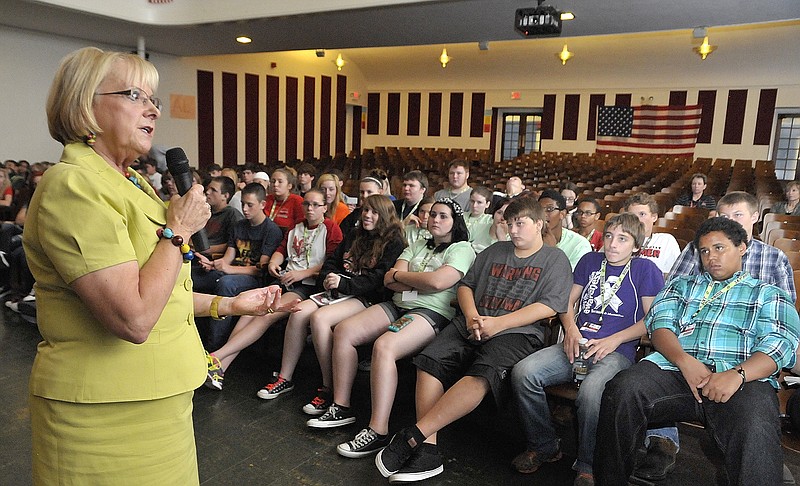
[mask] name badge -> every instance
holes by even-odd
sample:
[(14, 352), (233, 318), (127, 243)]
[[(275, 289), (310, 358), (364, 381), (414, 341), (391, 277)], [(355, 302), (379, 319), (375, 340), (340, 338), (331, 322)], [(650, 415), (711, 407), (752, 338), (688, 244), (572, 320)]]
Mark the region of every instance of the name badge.
[(595, 323), (588, 322), (584, 323), (580, 329), (582, 331), (594, 332), (598, 332), (600, 330), (601, 326), (602, 325)]
[(408, 302), (416, 300), (418, 297), (418, 293), (415, 289), (410, 291), (403, 291), (402, 293), (401, 300), (404, 302)]

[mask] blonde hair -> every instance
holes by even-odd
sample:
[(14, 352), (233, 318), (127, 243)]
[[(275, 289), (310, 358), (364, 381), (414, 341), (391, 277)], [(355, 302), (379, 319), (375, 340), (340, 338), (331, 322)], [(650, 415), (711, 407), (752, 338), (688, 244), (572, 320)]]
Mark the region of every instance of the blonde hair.
[[(234, 182), (234, 186), (238, 185), (239, 181), (239, 179), (238, 174), (236, 170), (228, 167), (221, 169), (221, 175), (224, 176), (228, 177)], [(232, 193), (231, 196), (233, 195)]]
[(88, 47), (70, 53), (62, 60), (51, 85), (46, 105), (46, 109), (49, 131), (53, 139), (63, 144), (83, 141), (85, 137), (91, 133), (98, 134), (102, 132), (95, 118), (93, 108), (94, 97), (100, 85), (114, 70), (115, 64), (120, 63), (127, 68), (128, 81), (142, 82), (155, 92), (159, 78), (156, 68), (150, 63), (134, 54), (110, 51), (106, 52), (94, 47)]
[(341, 190), (338, 176), (334, 174), (326, 173), (319, 177), (316, 184), (316, 188), (321, 189), (324, 182), (333, 182), (336, 191), (336, 195), (333, 202), (329, 203), (325, 202), (328, 204), (328, 209), (325, 215), (333, 220), (339, 202), (344, 202), (344, 196)]

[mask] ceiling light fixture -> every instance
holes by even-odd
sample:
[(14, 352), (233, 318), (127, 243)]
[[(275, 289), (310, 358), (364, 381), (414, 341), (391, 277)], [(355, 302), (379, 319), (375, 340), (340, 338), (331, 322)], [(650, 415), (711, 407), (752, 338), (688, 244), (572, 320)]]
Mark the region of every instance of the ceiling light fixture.
[(446, 48), (443, 48), (441, 55), (439, 57), (439, 61), (442, 65), (443, 68), (445, 68), (452, 58), (448, 55)]
[(343, 66), (345, 65), (345, 62), (342, 57), (341, 53), (339, 53), (335, 61), (336, 66), (338, 71), (341, 71)]
[(718, 46), (710, 45), (708, 41), (708, 37), (707, 34), (704, 38), (703, 43), (699, 46), (692, 48), (696, 53), (701, 56), (701, 60), (705, 60), (710, 53), (717, 49)]
[(248, 44), (252, 42), (252, 40), (250, 37), (246, 36), (240, 36), (236, 38), (236, 41), (242, 44)]
[(559, 52), (554, 55), (561, 60), (562, 65), (565, 65), (567, 61), (573, 57), (574, 53), (570, 52), (568, 49), (567, 44), (564, 44), (562, 51)]

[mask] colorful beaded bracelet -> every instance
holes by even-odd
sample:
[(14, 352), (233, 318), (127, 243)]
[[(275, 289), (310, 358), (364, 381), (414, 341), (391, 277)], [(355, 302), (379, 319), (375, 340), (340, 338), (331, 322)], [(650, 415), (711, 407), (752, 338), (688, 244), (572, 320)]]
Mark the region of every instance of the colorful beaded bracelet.
[(185, 263), (186, 262), (191, 261), (194, 257), (194, 253), (188, 244), (184, 243), (183, 237), (179, 235), (175, 235), (173, 231), (167, 227), (157, 229), (156, 233), (159, 238), (170, 240), (173, 245), (179, 248)]

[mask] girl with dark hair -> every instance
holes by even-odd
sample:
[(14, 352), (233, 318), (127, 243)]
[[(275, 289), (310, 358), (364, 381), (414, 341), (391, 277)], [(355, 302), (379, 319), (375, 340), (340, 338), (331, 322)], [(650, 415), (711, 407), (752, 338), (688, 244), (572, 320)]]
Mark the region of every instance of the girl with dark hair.
[(336, 299), (335, 295), (353, 297), (331, 304), (322, 306), (310, 298), (301, 302), (294, 308), (286, 326), (281, 369), (276, 379), (258, 392), (260, 398), (270, 400), (295, 388), (292, 380), (294, 371), (305, 346), (310, 323), (312, 338), (322, 374), (322, 386), (312, 401), (303, 407), (303, 411), (310, 415), (322, 415), (330, 404), (330, 389), (332, 385), (331, 354), (334, 327), (343, 320), (364, 310), (372, 304), (385, 300), (384, 275), (403, 250), (405, 245), (402, 228), (391, 201), (383, 195), (371, 195), (365, 199), (362, 209), (360, 225), (342, 241), (330, 257), (325, 260), (319, 273), (318, 284), (331, 293), (332, 300)]
[(343, 321), (335, 328), (333, 344), (334, 401), (323, 416), (308, 421), (309, 427), (322, 428), (336, 427), (354, 422), (356, 418), (350, 408), (350, 397), (358, 362), (356, 346), (374, 342), (371, 365), (371, 390), (372, 416), (368, 427), (357, 434), (354, 439), (338, 446), (337, 451), (345, 457), (357, 458), (373, 454), (388, 443), (389, 418), (398, 382), (396, 361), (404, 357), (413, 356), (426, 346), (453, 317), (456, 310), (449, 304), (455, 297), (455, 286), (472, 265), (475, 255), (468, 240), (468, 232), (460, 206), (450, 199), (441, 199), (432, 206), (428, 222), (428, 228), (432, 236), (430, 240), (419, 240), (405, 250), (384, 278), (384, 285), (395, 292), (392, 300), (371, 307), (358, 314)]

